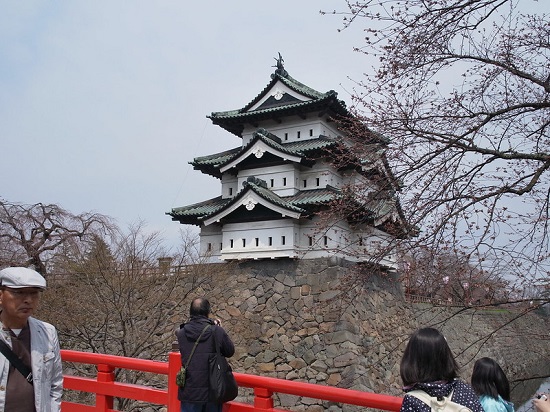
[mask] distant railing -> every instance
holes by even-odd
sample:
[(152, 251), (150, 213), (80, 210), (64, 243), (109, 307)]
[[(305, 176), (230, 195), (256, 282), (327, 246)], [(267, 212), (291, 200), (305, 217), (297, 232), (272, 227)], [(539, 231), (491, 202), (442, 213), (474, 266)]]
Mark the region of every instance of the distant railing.
[(451, 297), (446, 299), (405, 293), (405, 300), (410, 303), (426, 303), (435, 306), (462, 307), (468, 307), (480, 309), (494, 307), (498, 306), (502, 308), (512, 309), (517, 308), (521, 309), (529, 305), (529, 301), (522, 301), (515, 303), (510, 303), (505, 301), (491, 300), (487, 300), (483, 302), (478, 301), (474, 302), (469, 300), (464, 300), (460, 301)]
[[(95, 405), (91, 406), (67, 401), (62, 401), (62, 412), (114, 412), (114, 398), (131, 399), (159, 405), (165, 405), (168, 412), (179, 412), (180, 406), (177, 396), (177, 387), (175, 383), (175, 377), (181, 365), (181, 359), (178, 352), (170, 352), (168, 362), (163, 362), (68, 350), (62, 350), (61, 354), (63, 361), (97, 366), (97, 374), (95, 378), (68, 375), (64, 375), (64, 388), (71, 390), (95, 394)], [(224, 412), (282, 411), (274, 408), (273, 393), (281, 393), (322, 400), (390, 411), (399, 411), (403, 398), (392, 396), (287, 380), (239, 373), (234, 373), (240, 388), (253, 388), (254, 399), (252, 404), (232, 401), (224, 404)], [(168, 376), (168, 384), (166, 390), (146, 386), (130, 384), (115, 381), (115, 368), (120, 368)]]
[(406, 301), (410, 303), (426, 303), (439, 306), (464, 306), (459, 303), (452, 300), (452, 298), (446, 299), (417, 295), (410, 294), (406, 293), (405, 296)]

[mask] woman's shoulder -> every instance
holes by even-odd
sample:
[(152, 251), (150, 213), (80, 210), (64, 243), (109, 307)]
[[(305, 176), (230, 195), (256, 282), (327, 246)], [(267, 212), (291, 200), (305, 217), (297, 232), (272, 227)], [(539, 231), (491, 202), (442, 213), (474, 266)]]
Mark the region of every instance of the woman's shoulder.
[(461, 379), (458, 378), (453, 381), (455, 388), (458, 388), (470, 391), (470, 390), (473, 391), (473, 389), (471, 385)]
[(457, 378), (453, 383), (453, 390), (452, 401), (464, 406), (474, 412), (480, 412), (483, 410), (480, 402), (477, 395), (471, 386), (467, 383)]
[(431, 407), (418, 398), (410, 394), (405, 394), (400, 411), (405, 412), (431, 412)]
[(453, 386), (453, 390), (455, 393), (458, 392), (466, 394), (473, 396), (477, 399), (477, 396), (472, 386), (464, 381), (460, 379), (455, 379), (452, 384)]
[(464, 406), (474, 412), (483, 412), (482, 407), (476, 394), (471, 386), (462, 380), (456, 379), (452, 381), (443, 383), (441, 382), (426, 383), (418, 384), (408, 390), (403, 400), (401, 411), (405, 412), (427, 412), (431, 411), (431, 407), (416, 397), (412, 393), (414, 388), (421, 390), (432, 397), (447, 396), (452, 393), (452, 401)]

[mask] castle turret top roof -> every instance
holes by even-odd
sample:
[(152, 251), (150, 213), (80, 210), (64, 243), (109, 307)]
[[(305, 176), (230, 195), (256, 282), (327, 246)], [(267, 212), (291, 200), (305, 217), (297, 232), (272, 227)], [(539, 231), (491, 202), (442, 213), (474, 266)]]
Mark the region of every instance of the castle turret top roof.
[(279, 53), (275, 72), (271, 76), (271, 80), (257, 96), (240, 109), (218, 112), (212, 112), (209, 117), (214, 124), (218, 125), (236, 135), (242, 137), (243, 128), (246, 123), (254, 124), (263, 120), (276, 119), (285, 116), (299, 115), (303, 116), (309, 113), (323, 113), (333, 117), (347, 117), (351, 116), (344, 101), (338, 99), (337, 91), (331, 90), (324, 93), (318, 91), (302, 83), (290, 76), (284, 67), (282, 58)]

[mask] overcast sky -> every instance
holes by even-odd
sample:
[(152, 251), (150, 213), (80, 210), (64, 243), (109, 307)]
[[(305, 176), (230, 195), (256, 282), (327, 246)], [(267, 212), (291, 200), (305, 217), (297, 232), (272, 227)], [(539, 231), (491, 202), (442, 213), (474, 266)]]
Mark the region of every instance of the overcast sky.
[(173, 208), (201, 201), (219, 195), (221, 186), (218, 180), (193, 170), (188, 163), (195, 157), (210, 154), (240, 145), (240, 139), (212, 124), (206, 116), (213, 112), (240, 108), (253, 99), (269, 82), (276, 56), (280, 51), (291, 76), (322, 92), (333, 89), (349, 104), (353, 81), (370, 68), (367, 59), (352, 49), (362, 42), (360, 26), (340, 33), (341, 17), (320, 14), (319, 10), (341, 10), (346, 6), (343, 0), (260, 1), (254, 0), (195, 2), (173, 1), (22, 1), (0, 0), (0, 134), (2, 141), (0, 168), (0, 196), (7, 201), (25, 203), (55, 203), (75, 214), (93, 211), (112, 216), (123, 227), (139, 220), (147, 221), (149, 229), (162, 231), (167, 239), (176, 239), (180, 225), (165, 214)]

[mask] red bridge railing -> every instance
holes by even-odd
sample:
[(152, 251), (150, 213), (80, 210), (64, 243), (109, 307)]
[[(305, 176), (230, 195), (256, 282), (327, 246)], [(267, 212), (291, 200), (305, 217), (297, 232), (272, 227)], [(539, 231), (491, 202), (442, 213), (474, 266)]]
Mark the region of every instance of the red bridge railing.
[[(65, 401), (62, 402), (62, 412), (114, 412), (114, 398), (132, 399), (152, 404), (165, 405), (168, 412), (179, 412), (180, 408), (175, 381), (175, 377), (180, 367), (180, 356), (178, 352), (170, 352), (168, 362), (163, 362), (68, 350), (61, 350), (62, 361), (96, 366), (98, 375), (94, 378), (69, 375), (64, 375), (64, 388), (71, 390), (95, 394), (96, 404), (92, 406)], [(403, 398), (392, 396), (345, 389), (274, 378), (238, 373), (233, 373), (240, 387), (253, 389), (254, 397), (253, 404), (232, 401), (224, 405), (224, 412), (250, 412), (255, 411), (278, 412), (282, 409), (274, 409), (273, 393), (281, 393), (334, 402), (390, 411), (399, 411)], [(168, 376), (167, 389), (162, 389), (125, 383), (115, 381), (115, 368), (127, 369)]]

